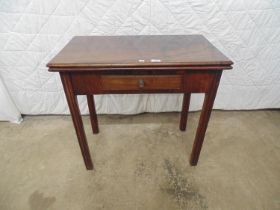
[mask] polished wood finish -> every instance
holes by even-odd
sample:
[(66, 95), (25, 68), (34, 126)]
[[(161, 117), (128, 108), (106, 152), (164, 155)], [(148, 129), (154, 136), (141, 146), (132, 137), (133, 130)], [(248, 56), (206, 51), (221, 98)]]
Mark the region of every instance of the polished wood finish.
[(181, 131), (185, 131), (186, 129), (187, 123), (188, 113), (189, 109), (190, 101), (191, 94), (189, 93), (184, 93), (183, 100), (181, 115), (180, 124), (180, 129)]
[(60, 73), (61, 78), (64, 90), (69, 107), (71, 114), (73, 122), (76, 132), (78, 140), (83, 157), (86, 167), (89, 171), (93, 169), (93, 164), (91, 159), (90, 152), (88, 146), (81, 116), (80, 111), (78, 106), (77, 97), (74, 93), (72, 87), (70, 74), (66, 73)]
[(196, 134), (194, 142), (190, 160), (190, 164), (193, 166), (197, 165), (197, 164), (202, 146), (204, 139), (206, 131), (210, 117), (216, 94), (218, 88), (221, 75), (221, 72), (216, 75), (214, 80), (212, 82), (212, 87), (209, 92), (205, 94), (205, 96), (202, 111), (200, 116), (199, 123)]
[(132, 75), (134, 76), (117, 76), (113, 75), (115, 76), (101, 76), (100, 78), (103, 90), (115, 91), (116, 90), (167, 90), (171, 89), (180, 90), (182, 89), (183, 81), (183, 77), (179, 75), (161, 75), (149, 76), (151, 75), (138, 76)]
[[(106, 72), (106, 75), (103, 75), (102, 72), (89, 73), (90, 72), (79, 72), (71, 73), (71, 77), (75, 94), (81, 95), (82, 94), (92, 94), (93, 92), (96, 94), (104, 94), (137, 93), (181, 93), (185, 92), (200, 93), (205, 93), (209, 91), (211, 87), (211, 83), (214, 78), (216, 73), (219, 72), (218, 70), (209, 72), (204, 71), (188, 71), (187, 75), (184, 72), (176, 71), (176, 75), (172, 74), (167, 75), (160, 72), (151, 76), (152, 75), (131, 75), (129, 72), (127, 75), (122, 73), (122, 75), (116, 74), (112, 71)], [(144, 81), (144, 87), (140, 88), (139, 84), (140, 79)], [(138, 73), (145, 72), (146, 71), (141, 70), (137, 70)]]
[[(183, 75), (118, 75), (111, 73), (113, 75), (102, 75), (102, 73), (97, 73), (93, 74), (81, 72), (82, 73), (76, 73), (72, 75), (73, 86), (75, 94), (89, 94), (93, 92), (96, 94), (104, 94), (108, 93), (112, 94), (117, 93), (148, 93), (182, 92), (184, 88)], [(140, 73), (143, 71), (137, 71)]]
[(98, 121), (96, 113), (94, 98), (94, 96), (92, 95), (87, 95), (87, 99), (89, 111), (90, 117), (92, 128), (93, 133), (95, 134), (99, 133)]
[(75, 67), (77, 71), (81, 71), (81, 68), (87, 68), (91, 70), (97, 68), (113, 69), (118, 68), (124, 69), (134, 67), (185, 67), (190, 66), (202, 69), (213, 66), (224, 69), (231, 68), (232, 61), (225, 56), (207, 40), (204, 36), (200, 35), (146, 35), (141, 36), (78, 36), (73, 38), (62, 50), (58, 55), (49, 62), (47, 66), (50, 67), (50, 71), (60, 71), (59, 68), (63, 68), (63, 71), (72, 71)]
[(230, 69), (233, 63), (201, 35), (179, 35), (175, 36), (171, 35), (169, 36), (100, 36), (74, 37), (59, 54), (48, 63), (49, 71), (56, 71), (60, 72), (62, 82), (84, 160), (87, 169), (92, 169), (93, 167), (77, 101), (77, 95), (87, 95), (91, 123), (93, 133), (98, 133), (99, 131), (93, 95), (102, 94), (119, 94), (134, 93), (138, 94), (147, 93), (184, 93), (180, 124), (180, 130), (186, 130), (191, 93), (205, 93), (205, 97), (203, 106), (191, 155), (190, 162), (193, 166), (197, 164), (204, 139), (207, 127), (220, 79), (223, 70)]

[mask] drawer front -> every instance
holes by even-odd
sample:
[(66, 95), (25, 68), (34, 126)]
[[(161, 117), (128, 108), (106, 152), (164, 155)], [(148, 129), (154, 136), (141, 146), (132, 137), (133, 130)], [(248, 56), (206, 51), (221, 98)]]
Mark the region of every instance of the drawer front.
[(182, 89), (182, 77), (179, 75), (159, 75), (157, 76), (101, 76), (100, 81), (103, 90), (140, 90), (138, 91), (145, 90), (178, 90)]
[(184, 88), (183, 87), (183, 75), (101, 75), (83, 73), (83, 74), (71, 74), (72, 83), (75, 94), (88, 94), (119, 93), (149, 93), (156, 92), (154, 93), (167, 92), (182, 92)]
[(75, 94), (96, 94), (119, 93), (180, 93), (184, 92), (201, 93), (205, 93), (209, 92), (217, 74), (221, 74), (221, 72), (211, 72), (213, 73), (193, 71), (185, 74), (171, 75), (108, 75), (85, 73), (72, 73), (71, 76), (72, 84)]

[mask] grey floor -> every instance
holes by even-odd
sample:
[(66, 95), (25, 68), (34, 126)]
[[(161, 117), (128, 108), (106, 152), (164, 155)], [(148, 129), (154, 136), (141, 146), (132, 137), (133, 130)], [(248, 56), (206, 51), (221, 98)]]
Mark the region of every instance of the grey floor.
[(24, 118), (24, 122), (19, 125), (4, 122), (0, 122), (0, 210), (7, 210), (73, 210), (105, 209), (122, 210), (157, 210), (189, 209), (238, 210), (251, 209), (273, 210), (280, 209), (280, 111), (213, 111), (198, 166), (194, 167), (189, 166), (188, 162), (196, 127), (198, 122), (199, 112), (190, 113), (186, 132), (179, 131), (179, 113), (144, 114), (133, 116), (123, 116), (117, 115), (99, 116), (100, 126), (100, 134), (92, 135), (88, 115), (83, 118), (90, 148), (95, 165), (95, 171), (87, 171), (84, 166), (70, 116), (29, 116)]

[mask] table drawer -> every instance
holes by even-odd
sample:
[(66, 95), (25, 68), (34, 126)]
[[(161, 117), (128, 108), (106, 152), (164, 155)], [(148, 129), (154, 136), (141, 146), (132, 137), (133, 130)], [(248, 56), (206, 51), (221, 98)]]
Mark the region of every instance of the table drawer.
[(103, 90), (180, 90), (182, 87), (182, 77), (179, 75), (159, 75), (155, 76), (149, 75), (141, 75), (136, 76), (101, 76), (100, 80), (101, 86)]
[(75, 94), (90, 94), (119, 93), (139, 93), (162, 92), (183, 92), (183, 75), (107, 75), (89, 74), (85, 73), (81, 74), (74, 74), (74, 72), (71, 76), (72, 83)]
[(108, 75), (85, 73), (72, 73), (71, 78), (72, 84), (75, 94), (97, 94), (120, 93), (180, 93), (184, 92), (201, 93), (208, 93), (216, 77), (221, 72), (207, 72), (191, 71), (186, 74), (170, 75), (172, 74), (158, 75)]

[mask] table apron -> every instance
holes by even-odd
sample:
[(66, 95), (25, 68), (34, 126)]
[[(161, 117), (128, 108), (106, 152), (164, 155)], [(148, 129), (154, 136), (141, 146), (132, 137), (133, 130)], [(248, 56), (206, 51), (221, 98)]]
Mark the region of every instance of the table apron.
[(216, 71), (199, 71), (183, 72), (182, 74), (160, 75), (162, 74), (154, 75), (132, 75), (104, 74), (100, 74), (84, 72), (80, 72), (60, 73), (63, 74), (69, 74), (70, 76), (74, 94), (76, 95), (99, 94), (130, 94), (153, 93), (206, 93), (210, 91), (213, 82), (214, 82), (217, 75), (221, 74), (221, 69)]

